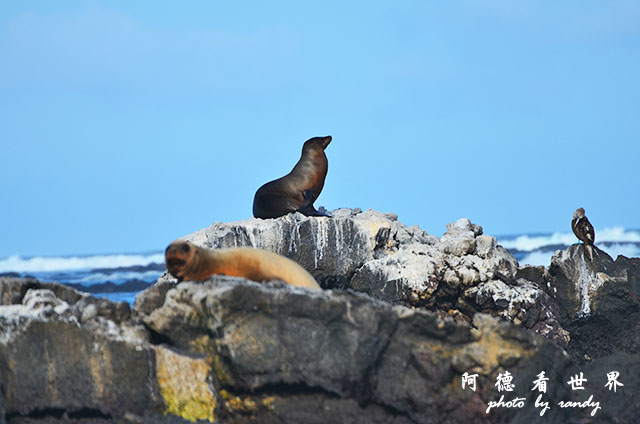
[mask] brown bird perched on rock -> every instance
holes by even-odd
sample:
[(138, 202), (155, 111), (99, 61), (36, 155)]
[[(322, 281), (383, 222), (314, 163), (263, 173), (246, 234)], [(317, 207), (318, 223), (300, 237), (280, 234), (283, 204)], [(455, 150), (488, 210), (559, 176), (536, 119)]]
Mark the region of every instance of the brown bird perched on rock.
[(583, 242), (589, 254), (590, 260), (593, 261), (593, 247), (595, 240), (595, 232), (593, 226), (585, 215), (585, 212), (583, 208), (579, 208), (574, 212), (571, 224), (573, 232), (579, 240)]

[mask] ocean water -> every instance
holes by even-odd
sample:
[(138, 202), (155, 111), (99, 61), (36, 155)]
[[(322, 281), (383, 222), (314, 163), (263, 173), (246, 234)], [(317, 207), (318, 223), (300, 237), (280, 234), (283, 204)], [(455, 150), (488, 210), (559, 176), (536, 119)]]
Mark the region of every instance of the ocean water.
[[(497, 237), (498, 243), (507, 249), (518, 261), (520, 265), (541, 265), (548, 266), (555, 251), (565, 249), (569, 246), (579, 242), (572, 231), (547, 234), (528, 234)], [(640, 230), (628, 230), (620, 227), (595, 229), (596, 241), (596, 246), (610, 255), (614, 260), (619, 254), (628, 257), (640, 257)]]
[(105, 297), (117, 302), (124, 301), (133, 303), (137, 293), (154, 283), (165, 271), (163, 252), (152, 252), (140, 254), (118, 254), (75, 256), (42, 256), (28, 257), (14, 256), (0, 259), (0, 276), (5, 275), (26, 277), (30, 276), (42, 281), (63, 283), (84, 291), (88, 292), (97, 297)]
[[(64, 283), (88, 292), (97, 297), (105, 297), (115, 301), (122, 301), (133, 303), (137, 293), (155, 282), (165, 271), (163, 251), (140, 254), (122, 254), (48, 257), (44, 256), (28, 257), (14, 256), (0, 259), (0, 275), (31, 276), (43, 281)], [(559, 249), (564, 249), (578, 241), (571, 231), (545, 234), (528, 234), (505, 236), (497, 236), (498, 243), (510, 251), (521, 265), (527, 264), (548, 266), (554, 252)], [(619, 255), (630, 257), (640, 257), (640, 230), (628, 230), (618, 227), (613, 228), (596, 229), (596, 245), (615, 259)]]

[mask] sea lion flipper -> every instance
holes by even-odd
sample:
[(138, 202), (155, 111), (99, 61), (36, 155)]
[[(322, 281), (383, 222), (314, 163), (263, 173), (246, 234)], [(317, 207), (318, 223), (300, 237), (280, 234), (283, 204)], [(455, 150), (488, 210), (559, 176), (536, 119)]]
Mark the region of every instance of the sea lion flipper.
[(299, 209), (298, 212), (302, 213), (306, 216), (318, 216), (327, 217), (331, 218), (333, 216), (328, 213), (329, 212), (320, 211), (316, 210), (314, 206), (312, 205), (307, 206), (307, 207)]
[(298, 209), (297, 211), (304, 214), (306, 216), (318, 216), (331, 217), (331, 215), (325, 212), (320, 211), (316, 210), (313, 204), (314, 201), (317, 197), (314, 190), (303, 190), (302, 194), (306, 204)]
[(303, 207), (297, 209), (297, 213), (298, 211), (306, 216), (317, 216), (318, 212), (313, 205), (314, 204), (310, 204)]
[(316, 213), (318, 213), (314, 216), (321, 216), (331, 218), (333, 217), (330, 213), (316, 210)]

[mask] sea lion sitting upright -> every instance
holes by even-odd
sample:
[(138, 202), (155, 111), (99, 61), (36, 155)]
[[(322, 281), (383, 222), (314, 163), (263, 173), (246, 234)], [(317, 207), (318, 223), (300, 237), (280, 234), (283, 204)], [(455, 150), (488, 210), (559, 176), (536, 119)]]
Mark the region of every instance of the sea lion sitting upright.
[(253, 215), (257, 218), (275, 218), (297, 211), (307, 216), (330, 216), (315, 209), (313, 204), (320, 194), (328, 171), (328, 162), (324, 151), (332, 140), (331, 136), (315, 137), (308, 140), (304, 143), (301, 157), (290, 173), (280, 178), (265, 184), (258, 189), (255, 195), (253, 205)]
[(169, 245), (165, 252), (167, 271), (180, 281), (187, 280), (204, 280), (214, 274), (243, 277), (258, 282), (273, 280), (282, 280), (289, 284), (319, 290), (321, 288), (311, 274), (294, 261), (278, 254), (264, 250), (252, 248), (206, 249), (196, 246), (189, 242), (183, 241), (176, 241)]
[(583, 242), (588, 252), (591, 261), (593, 261), (593, 247), (595, 240), (595, 232), (593, 226), (585, 215), (585, 212), (583, 208), (578, 208), (574, 213), (571, 223), (571, 227), (577, 238)]

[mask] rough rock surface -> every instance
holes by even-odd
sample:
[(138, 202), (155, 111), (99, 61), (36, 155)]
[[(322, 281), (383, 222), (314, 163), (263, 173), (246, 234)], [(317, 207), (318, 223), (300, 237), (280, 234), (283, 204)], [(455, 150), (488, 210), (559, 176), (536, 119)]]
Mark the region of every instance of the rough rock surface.
[[(492, 398), (490, 380), (498, 370), (507, 367), (515, 374), (532, 377), (552, 359), (561, 372), (570, 364), (567, 355), (554, 344), (487, 315), (476, 314), (473, 325), (459, 323), (450, 318), (441, 319), (435, 313), (418, 311), (374, 300), (365, 295), (346, 292), (314, 292), (277, 283), (261, 285), (227, 277), (217, 277), (202, 283), (182, 283), (167, 292), (163, 305), (141, 319), (173, 349), (211, 357), (215, 386), (220, 388), (222, 417), (229, 422), (362, 422), (433, 423), (446, 421), (487, 422), (502, 418), (501, 414), (485, 414), (486, 402)], [(460, 391), (460, 375), (466, 371), (480, 373), (478, 393)], [(140, 300), (147, 296), (156, 296), (151, 288), (142, 294)], [(463, 403), (468, 404), (466, 408), (456, 407)]]
[(332, 212), (333, 218), (307, 217), (299, 213), (292, 214), (276, 219), (253, 219), (228, 223), (216, 223), (209, 227), (198, 231), (183, 238), (199, 246), (210, 248), (250, 246), (266, 249), (291, 258), (308, 270), (313, 270), (313, 275), (325, 288), (346, 287), (354, 273), (366, 262), (374, 259), (384, 251), (396, 249), (398, 245), (414, 240), (428, 243), (438, 240), (417, 227), (409, 228), (398, 222), (396, 214), (385, 214), (371, 210), (363, 213), (358, 210), (339, 209)]
[(332, 212), (333, 218), (312, 218), (299, 214), (290, 214), (281, 218), (268, 220), (254, 219), (229, 223), (217, 223), (182, 238), (202, 247), (210, 248), (248, 246), (270, 250), (295, 260), (312, 273), (324, 288), (349, 288), (382, 300), (451, 314), (460, 319), (471, 321), (474, 313), (482, 312), (505, 318), (533, 330), (563, 346), (567, 345), (570, 337), (557, 321), (554, 306), (543, 289), (525, 278), (517, 278), (518, 264), (514, 257), (497, 243), (495, 237), (482, 234), (482, 228), (464, 217), (446, 226), (447, 230), (440, 239), (416, 227), (408, 227), (397, 220), (397, 215), (370, 210), (363, 212), (358, 209), (339, 209)]
[(582, 244), (576, 244), (563, 251), (557, 251), (552, 258), (547, 283), (547, 290), (562, 312), (558, 317), (562, 325), (571, 333), (571, 341), (567, 349), (578, 359), (588, 360), (609, 355), (618, 351), (633, 353), (640, 353), (640, 258), (627, 258), (620, 255), (615, 261), (605, 252), (594, 246), (594, 262), (590, 261)]
[[(165, 392), (177, 386), (177, 382), (163, 381), (160, 374), (169, 361), (164, 358), (173, 354), (165, 348), (148, 344), (149, 333), (145, 328), (132, 322), (129, 305), (125, 303), (116, 304), (104, 299), (97, 299), (62, 285), (42, 283), (31, 279), (0, 278), (0, 422), (106, 422), (186, 422), (178, 417), (165, 417), (164, 411), (168, 409)], [(188, 372), (193, 366), (182, 355), (178, 359), (182, 372)]]
[[(28, 279), (0, 278), (0, 423), (89, 422), (173, 423), (188, 422), (259, 423), (442, 423), (467, 422), (632, 423), (640, 413), (640, 359), (638, 334), (640, 318), (640, 259), (618, 258), (614, 261), (599, 249), (592, 263), (578, 244), (555, 254), (550, 267), (520, 267), (510, 254), (466, 218), (450, 224), (441, 239), (402, 225), (393, 214), (344, 209), (333, 212), (334, 218), (309, 218), (296, 214), (273, 220), (252, 220), (215, 225), (186, 237), (197, 244), (210, 247), (251, 245), (269, 249), (296, 259), (314, 274), (326, 290), (318, 292), (274, 282), (261, 284), (220, 275), (203, 282), (176, 283), (167, 277), (138, 295), (134, 307), (97, 299), (67, 287)], [(542, 370), (550, 380), (543, 398), (552, 408), (540, 419), (532, 384)], [(488, 403), (505, 395), (505, 402), (517, 397), (526, 398), (523, 409), (494, 408), (487, 414)], [(592, 407), (560, 409), (558, 401), (584, 402), (592, 395), (602, 408), (592, 417)], [(496, 377), (508, 371), (513, 375), (514, 392), (497, 392)], [(570, 390), (567, 382), (581, 371), (588, 380), (585, 391)], [(622, 385), (615, 393), (604, 386), (609, 372), (618, 371)], [(478, 374), (477, 391), (461, 388), (463, 373)]]

